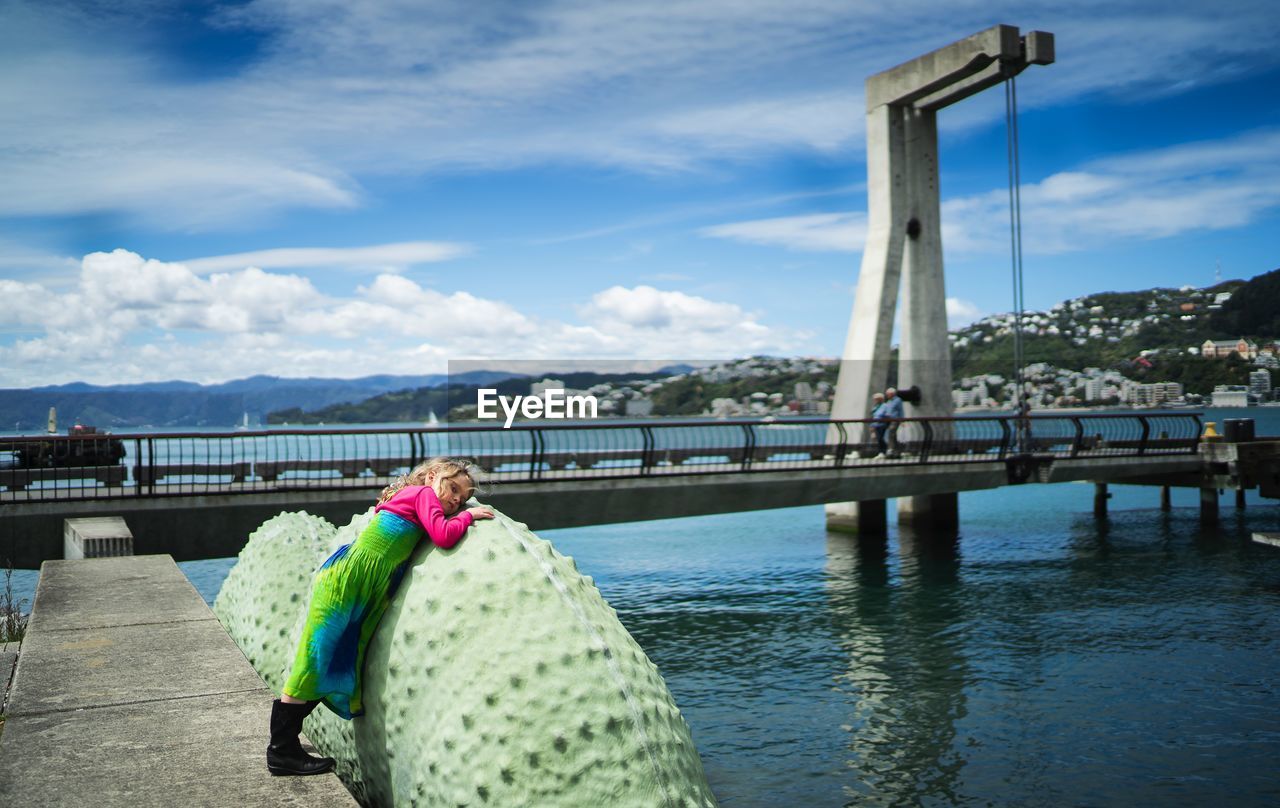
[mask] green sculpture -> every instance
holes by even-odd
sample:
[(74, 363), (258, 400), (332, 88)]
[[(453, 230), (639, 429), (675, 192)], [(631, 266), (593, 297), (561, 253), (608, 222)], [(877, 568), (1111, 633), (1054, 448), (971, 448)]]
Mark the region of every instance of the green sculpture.
[[(307, 720), (306, 733), (322, 754), (336, 758), (338, 774), (358, 798), (371, 805), (574, 806), (711, 806), (715, 803), (688, 728), (657, 669), (619, 621), (589, 577), (523, 525), (498, 513), (494, 520), (477, 522), (458, 546), (448, 551), (421, 544), (367, 651), (363, 716), (345, 722), (322, 707)], [(278, 694), (291, 664), (309, 596), (311, 575), (334, 549), (353, 540), (372, 516), (372, 509), (336, 531), (325, 520), (305, 513), (282, 513), (254, 531), (218, 595), (213, 610), (269, 686)]]

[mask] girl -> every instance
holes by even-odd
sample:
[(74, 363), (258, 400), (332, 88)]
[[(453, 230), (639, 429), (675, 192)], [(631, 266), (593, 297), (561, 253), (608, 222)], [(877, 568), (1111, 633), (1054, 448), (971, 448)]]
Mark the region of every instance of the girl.
[(493, 518), (493, 512), (485, 506), (472, 507), (451, 519), (475, 491), (474, 469), (468, 462), (437, 457), (412, 469), (381, 492), (373, 519), (353, 543), (340, 547), (321, 567), (316, 576), (311, 603), (296, 656), (281, 698), (273, 702), (266, 762), (272, 775), (304, 775), (325, 773), (333, 767), (334, 759), (315, 757), (303, 750), (298, 737), (304, 720), (320, 701), (345, 720), (362, 714), (362, 668), (368, 642), (406, 568), (411, 553), (425, 532), (434, 544), (447, 550), (455, 545), (476, 519)]

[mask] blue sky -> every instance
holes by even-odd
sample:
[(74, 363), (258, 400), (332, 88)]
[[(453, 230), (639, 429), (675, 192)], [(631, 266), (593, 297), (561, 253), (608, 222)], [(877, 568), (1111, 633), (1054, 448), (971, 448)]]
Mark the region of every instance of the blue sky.
[[(1280, 266), (1280, 48), (1280, 17), (1269, 2), (867, 2), (844, 0), (657, 2), (464, 2), (281, 0), (218, 2), (0, 0), (0, 387), (184, 379), (213, 382), (255, 374), (323, 376), (443, 372), (450, 360), (693, 360), (753, 354), (836, 356), (843, 345), (859, 268), (865, 209), (864, 77), (999, 22), (1055, 33), (1058, 61), (1019, 77), (1026, 299), (1032, 309), (1091, 292), (1214, 282), (1214, 276), (1248, 278)], [(943, 111), (940, 118), (944, 248), (953, 325), (1011, 307), (1003, 93), (997, 88)]]

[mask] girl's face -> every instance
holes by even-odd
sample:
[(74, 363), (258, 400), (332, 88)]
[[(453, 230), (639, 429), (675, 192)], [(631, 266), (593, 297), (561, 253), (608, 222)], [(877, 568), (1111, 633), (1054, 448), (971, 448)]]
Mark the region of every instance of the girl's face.
[(441, 503), (444, 513), (450, 516), (458, 512), (463, 504), (470, 498), (473, 492), (473, 487), (469, 478), (464, 474), (456, 474), (451, 477), (441, 477), (429, 482), (435, 491)]

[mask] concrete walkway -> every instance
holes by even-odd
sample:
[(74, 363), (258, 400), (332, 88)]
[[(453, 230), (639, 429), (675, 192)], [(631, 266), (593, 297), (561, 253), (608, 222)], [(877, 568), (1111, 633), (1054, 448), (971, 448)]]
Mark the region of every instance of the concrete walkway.
[(21, 645), (0, 746), (0, 806), (356, 806), (355, 801), (335, 776), (271, 777), (264, 766), (272, 694), (169, 555), (44, 562), (27, 632)]

